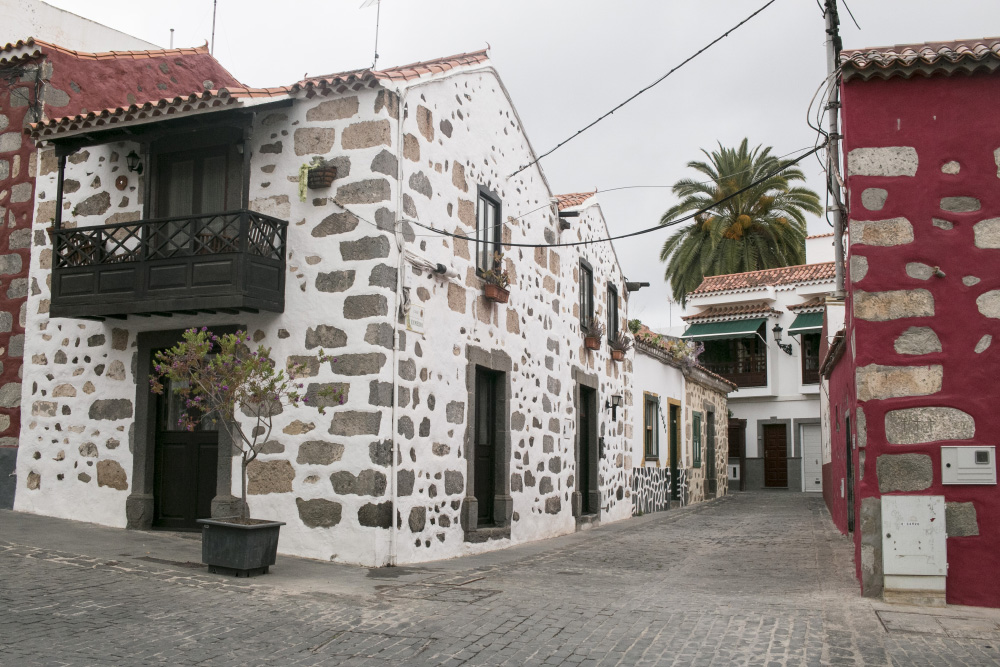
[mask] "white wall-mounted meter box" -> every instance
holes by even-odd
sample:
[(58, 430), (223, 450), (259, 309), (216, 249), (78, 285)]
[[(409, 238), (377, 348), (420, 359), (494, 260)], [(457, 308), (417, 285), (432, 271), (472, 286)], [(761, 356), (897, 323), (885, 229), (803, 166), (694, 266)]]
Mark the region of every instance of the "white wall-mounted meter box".
[(740, 478), (740, 467), (738, 463), (734, 463), (730, 462), (728, 465), (728, 480), (733, 481), (738, 481)]
[(945, 506), (944, 496), (893, 496), (885, 495), (881, 497), (884, 586), (887, 598), (915, 591), (942, 597), (946, 589), (947, 560), (946, 543)]
[(961, 485), (997, 485), (997, 474), (995, 446), (942, 446), (941, 453), (942, 484)]

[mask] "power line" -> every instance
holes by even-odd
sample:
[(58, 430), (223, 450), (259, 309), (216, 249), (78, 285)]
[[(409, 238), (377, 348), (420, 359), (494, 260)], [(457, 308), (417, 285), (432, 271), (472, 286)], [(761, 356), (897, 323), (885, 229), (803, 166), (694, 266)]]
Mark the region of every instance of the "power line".
[[(656, 184), (658, 185), (635, 185), (621, 186), (603, 189), (595, 189), (594, 194), (604, 193), (632, 189), (673, 189), (675, 185)], [(514, 220), (519, 220), (531, 214), (543, 209), (547, 208), (551, 205), (547, 203), (516, 216), (511, 216)], [(781, 159), (807, 149), (810, 146), (806, 146), (776, 157), (776, 159)], [(735, 176), (755, 170), (752, 167), (738, 172), (733, 172), (730, 176)], [(701, 181), (696, 181), (697, 184), (708, 184), (714, 182), (712, 179)]]
[[(787, 169), (825, 147), (821, 144), (737, 191), (713, 203), (709, 206), (683, 217), (648, 228), (629, 233), (605, 238), (582, 241), (550, 244), (506, 243), (501, 244), (509, 247), (540, 248), (570, 247), (609, 242), (643, 235), (684, 222), (708, 211), (754, 187)], [(478, 244), (492, 242), (485, 239), (474, 238), (441, 230), (413, 220), (405, 221), (441, 235), (465, 240)]]
[(651, 84), (640, 90), (612, 109), (555, 146), (550, 150), (524, 165), (508, 176), (510, 178), (533, 165), (554, 152), (561, 147), (614, 113), (642, 94), (660, 83), (672, 74), (723, 39), (759, 14), (777, 0), (770, 0), (746, 18), (679, 64)]

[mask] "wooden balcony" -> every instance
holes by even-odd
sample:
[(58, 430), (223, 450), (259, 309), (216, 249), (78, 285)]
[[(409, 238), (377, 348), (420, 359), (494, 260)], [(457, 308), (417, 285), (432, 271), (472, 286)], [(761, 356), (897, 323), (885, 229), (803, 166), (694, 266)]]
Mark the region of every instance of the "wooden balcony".
[(150, 220), (93, 227), (50, 230), (53, 246), (51, 316), (88, 319), (125, 318), (129, 315), (170, 315), (176, 313), (260, 311), (284, 312), (285, 250), (287, 222), (245, 209), (215, 214)]
[(739, 360), (715, 362), (702, 358), (699, 363), (707, 369), (735, 383), (739, 387), (762, 387), (767, 386), (767, 361), (766, 354), (757, 354)]

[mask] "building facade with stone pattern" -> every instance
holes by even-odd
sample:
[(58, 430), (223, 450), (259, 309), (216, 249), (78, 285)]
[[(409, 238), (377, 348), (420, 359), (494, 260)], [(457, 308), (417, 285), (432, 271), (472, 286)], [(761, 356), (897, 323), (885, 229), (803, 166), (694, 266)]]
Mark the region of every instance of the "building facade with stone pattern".
[(864, 49), (843, 53), (842, 115), (849, 212), (846, 321), (824, 362), (824, 374), (829, 377), (831, 456), (827, 501), (837, 528), (854, 536), (858, 577), (864, 595), (878, 596), (898, 586), (887, 567), (893, 556), (882, 545), (895, 530), (882, 508), (886, 498), (943, 499), (946, 540), (944, 586), (926, 591), (953, 604), (1000, 606), (1000, 583), (995, 575), (1000, 544), (1000, 493), (996, 485), (995, 447), (1000, 418), (996, 408), (1000, 323), (1000, 62), (1000, 39)]
[(626, 464), (632, 471), (633, 515), (645, 514), (725, 495), (728, 491), (727, 473), (728, 443), (727, 421), (729, 393), (737, 386), (697, 365), (694, 344), (674, 337), (656, 334), (642, 324), (635, 333), (633, 372), (633, 431), (631, 455)]
[[(15, 485), (14, 473), (19, 435), (23, 351), (29, 283), (28, 272), (33, 231), (36, 174), (40, 170), (47, 175), (55, 172), (55, 159), (39, 163), (34, 143), (22, 131), (42, 118), (75, 114), (82, 110), (146, 102), (173, 93), (187, 92), (209, 80), (215, 85), (230, 85), (236, 81), (209, 55), (207, 48), (144, 52), (151, 55), (141, 59), (120, 58), (111, 53), (84, 54), (38, 39), (26, 39), (0, 47), (0, 221), (0, 322), (0, 508), (12, 508)], [(74, 32), (76, 48), (112, 48), (127, 44), (142, 46), (144, 42), (39, 2), (43, 10), (13, 14), (18, 18), (31, 19), (37, 37)], [(66, 181), (66, 192), (91, 185), (92, 178)], [(54, 217), (51, 200), (40, 211), (46, 223)], [(35, 240), (45, 233), (44, 226), (36, 227)], [(134, 190), (123, 194), (122, 199), (136, 198)], [(128, 89), (122, 88), (122, 80), (132, 82)], [(159, 66), (154, 69), (146, 66), (154, 62)]]
[[(177, 399), (149, 394), (150, 355), (176, 342), (185, 327), (206, 326), (217, 332), (244, 329), (282, 364), (305, 363), (310, 394), (327, 385), (343, 391), (344, 401), (321, 415), (312, 407), (287, 408), (274, 418), (275, 432), (249, 470), (249, 504), (253, 516), (283, 520), (279, 552), (375, 566), (448, 558), (557, 535), (631, 515), (631, 492), (625, 468), (629, 406), (612, 413), (603, 406), (631, 390), (627, 364), (613, 362), (605, 340), (597, 350), (584, 349), (584, 332), (599, 321), (625, 326), (627, 297), (624, 279), (611, 244), (559, 245), (607, 238), (603, 218), (591, 195), (554, 196), (537, 164), (517, 171), (535, 157), (516, 112), (484, 51), (385, 70), (345, 72), (269, 89), (202, 83), (164, 99), (45, 118), (30, 128), (39, 150), (28, 301), (16, 509), (117, 526), (192, 529), (198, 517), (234, 514), (240, 461), (231, 457), (227, 433), (206, 428), (186, 435), (175, 430)], [(512, 280), (506, 304), (485, 298), (483, 275), (495, 262), (494, 250)], [(153, 72), (174, 61), (143, 54)], [(334, 364), (318, 364), (319, 348), (338, 358)]]

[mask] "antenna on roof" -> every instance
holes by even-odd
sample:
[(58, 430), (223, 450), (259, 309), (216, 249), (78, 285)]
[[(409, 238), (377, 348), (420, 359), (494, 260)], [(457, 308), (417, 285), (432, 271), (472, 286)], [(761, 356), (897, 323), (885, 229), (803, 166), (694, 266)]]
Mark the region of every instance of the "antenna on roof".
[(375, 5), (377, 9), (374, 57), (372, 67), (372, 69), (375, 69), (379, 55), (378, 52), (378, 38), (380, 19), (380, 6), (381, 0), (365, 0), (361, 6), (361, 8), (366, 8)]
[(214, 56), (214, 44), (215, 34), (216, 20), (217, 0), (213, 0), (213, 16), (211, 37), (211, 41), (210, 54)]

